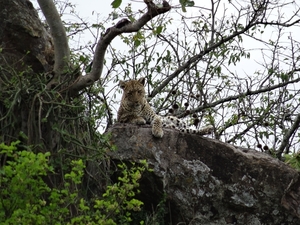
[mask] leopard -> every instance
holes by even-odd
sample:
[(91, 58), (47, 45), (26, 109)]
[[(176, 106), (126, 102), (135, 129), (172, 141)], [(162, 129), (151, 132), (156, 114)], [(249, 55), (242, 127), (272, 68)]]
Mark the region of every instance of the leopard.
[(164, 134), (163, 128), (174, 128), (183, 132), (188, 133), (193, 133), (203, 135), (208, 134), (213, 132), (213, 126), (208, 126), (201, 129), (195, 129), (189, 128), (185, 122), (178, 118), (174, 116), (168, 116), (164, 117), (157, 115), (151, 107), (146, 98), (145, 89), (145, 80), (147, 80), (143, 77), (136, 80), (134, 79), (126, 81), (119, 80), (119, 86), (123, 91), (123, 93), (117, 115), (117, 122), (124, 123), (131, 123), (139, 125), (143, 125), (149, 122), (152, 126), (152, 135), (158, 138), (162, 138)]

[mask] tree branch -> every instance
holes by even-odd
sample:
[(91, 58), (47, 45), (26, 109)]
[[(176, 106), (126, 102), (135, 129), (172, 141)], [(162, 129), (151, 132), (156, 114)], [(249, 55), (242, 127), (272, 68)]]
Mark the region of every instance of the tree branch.
[(203, 56), (214, 50), (220, 46), (228, 41), (233, 39), (237, 36), (245, 32), (251, 28), (252, 27), (258, 24), (259, 23), (251, 23), (243, 29), (239, 31), (237, 31), (225, 38), (216, 43), (211, 45), (210, 47), (206, 48), (198, 54), (193, 56), (186, 62), (175, 71), (167, 77), (167, 79), (162, 82), (161, 85), (160, 85), (153, 90), (149, 97), (153, 97), (152, 98), (157, 94), (161, 92), (161, 90), (169, 84), (169, 82), (179, 75), (182, 71), (191, 67), (193, 67), (193, 65), (198, 63), (198, 61), (202, 59)]
[(300, 123), (300, 114), (298, 114), (292, 126), (286, 133), (283, 137), (282, 142), (279, 148), (276, 153), (277, 158), (280, 159), (281, 159), (281, 156), (284, 150), (287, 146), (289, 144), (289, 140), (290, 138), (299, 127)]
[(171, 80), (172, 80), (179, 75), (182, 71), (191, 67), (204, 57), (203, 56), (214, 50), (220, 46), (228, 41), (233, 39), (237, 36), (244, 33), (253, 27), (259, 24), (266, 25), (272, 25), (283, 26), (288, 27), (293, 25), (299, 23), (300, 19), (295, 21), (291, 23), (266, 22), (258, 21), (257, 20), (257, 11), (256, 13), (252, 19), (247, 25), (244, 29), (235, 32), (231, 35), (225, 38), (205, 49), (198, 54), (193, 56), (186, 62), (175, 71), (167, 77), (168, 78), (164, 81), (157, 87), (153, 90), (149, 97), (153, 98), (156, 94), (160, 93), (162, 89), (168, 85)]
[(50, 28), (54, 43), (55, 59), (54, 69), (53, 69), (55, 74), (53, 80), (57, 81), (59, 77), (65, 70), (68, 67), (70, 59), (70, 53), (67, 36), (66, 37), (66, 32), (54, 3), (52, 0), (38, 0), (38, 3), (43, 13)]
[(165, 0), (163, 3), (162, 8), (156, 5), (150, 0), (143, 0), (147, 5), (147, 12), (139, 19), (132, 23), (126, 19), (120, 20), (116, 25), (112, 27), (107, 29), (106, 33), (101, 37), (97, 44), (95, 54), (94, 56), (92, 69), (90, 73), (84, 76), (81, 76), (70, 86), (69, 91), (70, 95), (73, 95), (84, 88), (92, 85), (95, 81), (99, 80), (102, 72), (104, 60), (105, 53), (108, 46), (114, 38), (118, 35), (122, 33), (129, 33), (136, 32), (139, 30), (148, 22), (154, 17), (167, 12), (172, 8)]
[[(300, 78), (298, 78), (293, 80), (284, 82), (279, 84), (263, 88), (253, 91), (249, 90), (246, 92), (241, 93), (237, 95), (227, 97), (211, 103), (203, 105), (192, 110), (190, 110), (190, 114), (191, 114), (202, 111), (204, 109), (213, 107), (219, 104), (220, 104), (234, 100), (241, 98), (241, 97), (255, 95), (261, 93), (267, 92), (278, 88), (283, 87), (289, 84), (300, 82)], [(300, 71), (300, 69), (298, 69), (290, 72), (289, 74), (292, 74)], [(180, 118), (186, 115), (183, 113), (177, 116), (179, 117)]]

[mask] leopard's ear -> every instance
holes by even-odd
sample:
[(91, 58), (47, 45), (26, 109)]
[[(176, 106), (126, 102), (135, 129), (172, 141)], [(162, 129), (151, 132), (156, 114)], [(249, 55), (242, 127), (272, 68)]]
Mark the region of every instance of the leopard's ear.
[(145, 77), (141, 77), (143, 78), (139, 78), (138, 80), (144, 87), (145, 83)]
[(125, 88), (126, 82), (121, 80), (120, 79), (119, 84), (120, 88), (123, 89)]

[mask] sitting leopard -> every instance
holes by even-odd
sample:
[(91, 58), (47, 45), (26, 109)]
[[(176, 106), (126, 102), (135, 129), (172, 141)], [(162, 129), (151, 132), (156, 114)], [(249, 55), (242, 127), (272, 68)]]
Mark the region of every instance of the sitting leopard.
[(171, 116), (161, 117), (154, 112), (147, 101), (145, 95), (145, 90), (144, 86), (145, 82), (145, 78), (141, 78), (137, 80), (121, 81), (120, 80), (119, 85), (123, 91), (123, 93), (119, 110), (118, 109), (117, 121), (123, 123), (133, 123), (141, 125), (148, 123), (152, 123), (152, 133), (155, 137), (162, 138), (164, 133), (162, 127), (173, 127), (187, 133), (207, 134), (212, 132), (213, 128), (212, 126), (205, 127), (199, 130), (188, 128), (186, 124), (178, 118)]

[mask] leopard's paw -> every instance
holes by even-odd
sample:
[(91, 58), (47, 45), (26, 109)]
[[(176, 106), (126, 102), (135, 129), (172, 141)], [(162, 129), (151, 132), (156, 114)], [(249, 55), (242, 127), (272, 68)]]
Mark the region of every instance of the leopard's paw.
[(152, 127), (152, 132), (153, 136), (157, 137), (158, 138), (162, 138), (164, 134), (163, 130), (161, 129), (163, 128)]
[(142, 125), (146, 124), (146, 120), (144, 118), (140, 117), (136, 118), (135, 117), (134, 123), (138, 125)]

